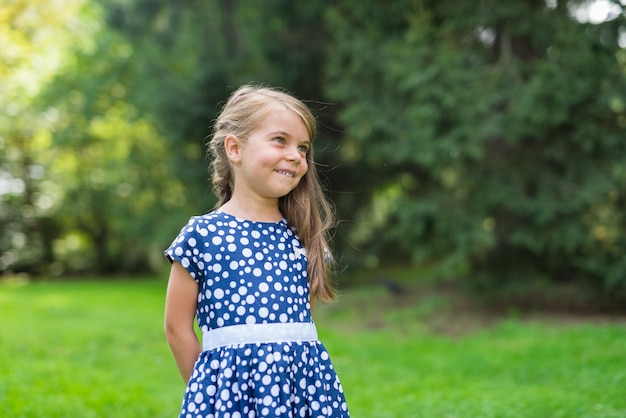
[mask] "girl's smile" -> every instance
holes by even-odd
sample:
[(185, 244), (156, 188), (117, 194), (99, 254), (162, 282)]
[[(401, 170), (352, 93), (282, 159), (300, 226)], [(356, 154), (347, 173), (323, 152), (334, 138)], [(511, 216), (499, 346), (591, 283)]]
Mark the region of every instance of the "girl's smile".
[(295, 175), (296, 174), (292, 171), (288, 170), (275, 170), (280, 174), (282, 174), (288, 177), (294, 177)]

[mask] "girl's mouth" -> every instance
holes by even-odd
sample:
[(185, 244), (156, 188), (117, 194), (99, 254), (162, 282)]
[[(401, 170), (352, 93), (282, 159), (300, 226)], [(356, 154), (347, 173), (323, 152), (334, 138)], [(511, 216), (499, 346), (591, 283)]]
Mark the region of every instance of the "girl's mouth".
[(283, 170), (274, 170), (278, 173), (286, 176), (291, 178), (295, 177), (295, 173), (291, 171)]

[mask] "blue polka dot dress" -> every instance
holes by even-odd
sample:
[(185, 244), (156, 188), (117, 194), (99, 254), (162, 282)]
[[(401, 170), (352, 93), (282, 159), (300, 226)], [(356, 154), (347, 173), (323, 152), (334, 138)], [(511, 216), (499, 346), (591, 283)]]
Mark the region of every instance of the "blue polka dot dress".
[(197, 319), (202, 335), (202, 352), (197, 359), (185, 392), (180, 417), (242, 418), (273, 417), (349, 417), (343, 390), (326, 350), (318, 339), (310, 310), (306, 252), (297, 236), (284, 219), (278, 222), (253, 222), (215, 211), (203, 216), (192, 217), (165, 253), (169, 260), (179, 262), (199, 284)]

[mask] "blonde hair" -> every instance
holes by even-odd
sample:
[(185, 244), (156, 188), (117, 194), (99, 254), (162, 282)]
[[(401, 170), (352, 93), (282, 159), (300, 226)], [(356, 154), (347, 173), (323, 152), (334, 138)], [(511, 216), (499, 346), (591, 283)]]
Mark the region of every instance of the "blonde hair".
[[(232, 196), (234, 185), (234, 176), (224, 145), (225, 138), (231, 134), (245, 142), (266, 116), (273, 110), (283, 107), (296, 113), (302, 120), (307, 130), (312, 144), (316, 133), (316, 119), (308, 107), (300, 100), (289, 94), (267, 86), (244, 85), (232, 93), (214, 124), (213, 135), (208, 145), (207, 154), (211, 160), (213, 189), (218, 199), (218, 207), (229, 201)], [(292, 228), (294, 228), (307, 252), (308, 264), (307, 273), (311, 296), (328, 302), (336, 297), (330, 279), (333, 261), (329, 245), (329, 230), (334, 224), (334, 214), (332, 206), (323, 193), (313, 157), (313, 146), (307, 153), (308, 170), (294, 190), (279, 199), (279, 209)]]

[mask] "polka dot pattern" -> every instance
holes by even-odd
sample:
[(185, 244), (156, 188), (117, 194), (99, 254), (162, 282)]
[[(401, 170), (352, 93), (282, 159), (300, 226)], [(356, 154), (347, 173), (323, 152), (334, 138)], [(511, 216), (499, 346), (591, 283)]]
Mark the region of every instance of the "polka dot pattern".
[[(164, 254), (172, 261), (178, 261), (190, 274), (199, 285), (197, 318), (200, 329), (205, 333), (210, 330), (233, 325), (279, 323), (311, 323), (306, 253), (297, 236), (284, 219), (276, 223), (255, 222), (239, 219), (215, 210), (204, 216), (192, 217)], [(281, 342), (234, 344), (203, 351), (197, 360), (185, 393), (180, 417), (244, 418), (269, 417), (349, 417), (342, 388), (326, 350), (320, 341)]]

